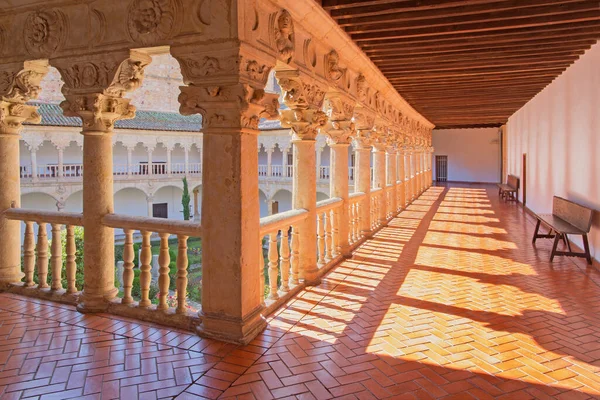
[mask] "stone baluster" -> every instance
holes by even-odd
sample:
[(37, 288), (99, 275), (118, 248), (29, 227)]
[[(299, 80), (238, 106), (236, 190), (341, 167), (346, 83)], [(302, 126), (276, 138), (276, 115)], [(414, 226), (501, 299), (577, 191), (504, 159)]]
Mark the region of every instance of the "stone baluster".
[(57, 291), (58, 290), (62, 290), (61, 276), (62, 270), (62, 256), (61, 233), (61, 224), (51, 224), (52, 241), (51, 242), (51, 256), (50, 260), (52, 277), (51, 278), (51, 290)]
[(156, 309), (163, 310), (168, 309), (167, 298), (169, 291), (170, 280), (169, 273), (170, 272), (169, 267), (170, 260), (168, 239), (170, 235), (167, 233), (160, 233), (160, 244), (159, 257), (158, 261), (160, 266), (159, 271), (158, 285), (159, 291), (159, 303)]
[[(278, 118), (278, 95), (265, 93), (264, 89), (270, 69), (275, 63), (275, 57), (244, 46), (239, 41), (221, 42), (217, 48), (213, 45), (171, 46), (171, 53), (180, 62), (184, 83), (179, 97), (181, 114), (187, 115), (202, 113), (202, 129), (203, 185), (212, 189), (202, 191), (203, 280), (202, 285), (201, 335), (239, 343), (248, 343), (267, 323), (261, 316), (264, 305), (264, 292), (259, 289), (262, 273), (260, 265), (263, 261), (258, 251), (260, 213), (258, 195), (258, 124), (261, 118)], [(212, 72), (206, 75), (203, 65)]]
[[(339, 255), (343, 253), (340, 252), (341, 246), (340, 231), (339, 227), (341, 218), (340, 216), (343, 211), (341, 207), (333, 211), (332, 216), (332, 253), (333, 257), (337, 257)], [(351, 217), (349, 214), (348, 206), (346, 206), (346, 219), (347, 225), (345, 239), (347, 244), (349, 239), (348, 237), (351, 226)]]
[(141, 299), (139, 303), (139, 307), (149, 307), (151, 304), (151, 299), (149, 299), (149, 293), (151, 282), (151, 263), (152, 259), (151, 244), (150, 240), (151, 232), (147, 231), (141, 231), (142, 237), (142, 242), (140, 258), (141, 265), (140, 272), (140, 279), (139, 279), (141, 290)]
[(3, 78), (0, 87), (0, 177), (2, 177), (2, 186), (0, 193), (0, 287), (20, 281), (23, 275), (21, 271), (21, 222), (10, 220), (4, 216), (4, 211), (12, 207), (20, 207), (21, 195), (19, 149), (19, 138), (23, 123), (39, 123), (41, 118), (37, 111), (37, 107), (25, 104), (28, 100), (36, 99), (40, 91), (39, 83), (48, 71), (48, 65), (46, 61), (27, 61), (23, 63), (7, 64), (0, 67), (0, 74)]
[(291, 249), (290, 264), (291, 273), (290, 282), (295, 285), (299, 284), (299, 230), (297, 225), (292, 228), (290, 245)]
[(178, 235), (178, 253), (176, 262), (177, 266), (177, 279), (176, 283), (177, 297), (177, 306), (176, 313), (185, 313), (186, 309), (186, 302), (188, 279), (187, 277), (188, 273), (187, 271), (188, 267), (187, 244), (188, 236), (184, 235)]
[(317, 250), (318, 254), (317, 263), (320, 268), (326, 263), (325, 258), (325, 235), (324, 220), (325, 216), (323, 212), (317, 212)]
[(323, 213), (323, 222), (325, 234), (325, 263), (329, 263), (333, 258), (333, 242), (332, 231), (333, 227), (332, 216), (333, 214), (331, 210)]
[(281, 240), (279, 253), (280, 253), (281, 284), (280, 289), (283, 292), (288, 292), (290, 288), (289, 289), (290, 273), (290, 249), (289, 240), (288, 229), (285, 228), (281, 230)]
[(355, 103), (337, 92), (331, 92), (326, 95), (325, 109), (330, 121), (323, 130), (327, 137), (327, 143), (330, 148), (330, 197), (340, 197), (343, 202), (338, 214), (339, 219), (334, 220), (338, 234), (338, 241), (335, 245), (335, 252), (346, 257), (350, 255), (348, 239), (350, 222), (348, 213), (349, 195), (349, 168), (348, 151), (352, 138), (355, 134), (355, 125), (352, 121)]
[(48, 242), (46, 229), (46, 223), (38, 222), (38, 232), (36, 248), (37, 262), (38, 284), (38, 289), (48, 288), (47, 278), (48, 272)]
[(33, 281), (35, 265), (35, 244), (34, 227), (32, 221), (26, 221), (25, 224), (26, 225), (24, 238), (23, 249), (23, 258), (24, 286), (29, 287), (34, 286), (34, 281)]
[(279, 299), (278, 290), (278, 265), (277, 242), (277, 231), (269, 234), (268, 255), (268, 265), (269, 287), (269, 299), (274, 300)]
[(124, 267), (123, 272), (122, 282), (124, 292), (122, 300), (122, 304), (129, 304), (133, 303), (133, 299), (131, 294), (134, 276), (133, 268), (134, 264), (133, 262), (135, 257), (133, 243), (133, 230), (129, 229), (124, 229), (125, 237), (125, 241), (124, 245), (123, 254)]
[(283, 92), (283, 100), (289, 109), (282, 111), (282, 127), (291, 128), (293, 149), (293, 185), (292, 208), (297, 209), (304, 209), (308, 211), (307, 220), (300, 226), (300, 270), (307, 285), (315, 285), (320, 283), (317, 264), (316, 195), (316, 154), (315, 145), (317, 135), (327, 122), (327, 116), (322, 110), (325, 93), (319, 82), (301, 75), (299, 71), (290, 70), (276, 72), (276, 77)]
[[(83, 224), (85, 232), (84, 247), (84, 288), (79, 300), (78, 309), (82, 312), (98, 312), (105, 311), (118, 292), (114, 284), (115, 271), (114, 252), (114, 229), (102, 225), (102, 218), (107, 214), (114, 213), (113, 166), (113, 149), (112, 136), (115, 122), (120, 119), (132, 119), (135, 115), (135, 107), (129, 104), (130, 100), (123, 97), (125, 93), (140, 86), (142, 82), (144, 68), (152, 61), (149, 55), (139, 51), (121, 52), (76, 58), (53, 59), (53, 64), (59, 71), (65, 83), (62, 89), (66, 99), (60, 104), (65, 116), (78, 117), (82, 119), (83, 149)], [(91, 69), (97, 72), (93, 80), (87, 75)]]
[(76, 281), (76, 273), (77, 269), (76, 258), (76, 245), (74, 231), (74, 226), (70, 225), (66, 225), (66, 269), (67, 289), (65, 293), (72, 294), (77, 292)]

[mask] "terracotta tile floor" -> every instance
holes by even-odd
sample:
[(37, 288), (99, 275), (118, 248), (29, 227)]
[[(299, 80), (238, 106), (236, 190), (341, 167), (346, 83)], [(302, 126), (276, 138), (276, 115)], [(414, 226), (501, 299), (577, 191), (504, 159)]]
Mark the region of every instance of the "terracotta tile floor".
[(433, 187), (329, 275), (320, 286), (308, 289), (269, 319), (269, 328), (249, 346), (238, 347), (198, 338), (194, 335), (107, 316), (80, 315), (70, 307), (1, 293), (0, 297), (0, 393), (2, 399), (23, 398), (112, 398), (135, 399), (169, 398), (308, 399), (442, 398), (571, 399), (600, 398), (600, 272), (570, 258), (558, 257), (552, 265), (547, 261), (551, 242), (540, 240), (535, 249), (530, 243), (534, 222), (515, 204), (499, 202), (494, 187), (473, 185), (468, 187)]

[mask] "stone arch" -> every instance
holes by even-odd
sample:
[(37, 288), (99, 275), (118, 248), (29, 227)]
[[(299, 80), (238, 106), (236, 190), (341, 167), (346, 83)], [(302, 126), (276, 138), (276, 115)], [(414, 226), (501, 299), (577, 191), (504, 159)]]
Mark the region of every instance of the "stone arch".
[(114, 212), (117, 214), (121, 214), (135, 216), (148, 216), (148, 210), (147, 206), (148, 202), (146, 193), (141, 189), (134, 187), (127, 187), (119, 190), (114, 194)]
[(323, 192), (319, 191), (317, 191), (316, 196), (317, 202), (324, 200), (326, 200), (330, 198), (331, 197), (327, 194)]
[(64, 212), (75, 212), (79, 213), (83, 212), (83, 191), (79, 190), (74, 192), (68, 196), (64, 203)]
[[(153, 200), (152, 201), (154, 205), (159, 204), (167, 204), (167, 217), (170, 219), (174, 219), (183, 220), (182, 198), (183, 190), (180, 186), (172, 184), (166, 184), (157, 189), (152, 196)], [(190, 206), (193, 206), (193, 199), (191, 194), (190, 196), (192, 201), (190, 201)], [(190, 213), (194, 213), (192, 209)]]
[(270, 203), (266, 194), (263, 190), (259, 189), (259, 198), (260, 216), (261, 218), (269, 215), (270, 207)]
[(32, 192), (25, 194), (21, 195), (21, 208), (42, 211), (57, 211), (57, 203), (59, 200), (51, 194), (43, 192)]
[(278, 201), (278, 211), (283, 212), (288, 211), (292, 209), (292, 192), (286, 189), (279, 189), (272, 197), (272, 201)]

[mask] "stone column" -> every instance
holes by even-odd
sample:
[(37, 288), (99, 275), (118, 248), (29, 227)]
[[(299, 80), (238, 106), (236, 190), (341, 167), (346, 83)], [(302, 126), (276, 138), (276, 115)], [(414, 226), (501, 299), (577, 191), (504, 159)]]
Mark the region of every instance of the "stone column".
[(33, 183), (38, 181), (37, 166), (37, 147), (33, 145), (32, 145), (30, 154), (31, 160), (31, 175)]
[(348, 241), (349, 231), (349, 163), (348, 156), (350, 143), (355, 133), (355, 125), (351, 121), (354, 109), (354, 102), (341, 96), (338, 92), (327, 94), (325, 106), (330, 122), (324, 130), (327, 136), (327, 143), (330, 148), (330, 197), (340, 197), (343, 201), (336, 223), (338, 228), (339, 247), (336, 252), (346, 257), (351, 255)]
[(24, 122), (31, 123), (40, 123), (41, 119), (36, 107), (24, 104), (29, 100), (37, 98), (40, 91), (39, 83), (48, 71), (47, 62), (39, 61), (32, 61), (23, 63), (4, 65), (0, 68), (0, 75), (4, 80), (0, 86), (0, 177), (2, 181), (2, 187), (0, 191), (0, 285), (5, 286), (11, 283), (20, 281), (23, 275), (21, 271), (21, 222), (9, 220), (3, 216), (3, 212), (12, 207), (20, 207), (20, 182), (19, 137)]
[[(62, 90), (66, 99), (60, 104), (65, 116), (80, 117), (82, 121), (83, 147), (83, 225), (85, 233), (84, 248), (84, 288), (77, 307), (80, 312), (96, 312), (105, 311), (118, 292), (114, 284), (115, 271), (114, 252), (114, 230), (103, 225), (102, 220), (105, 215), (114, 212), (113, 195), (113, 148), (112, 137), (115, 120), (135, 118), (135, 109), (123, 95), (141, 85), (144, 67), (150, 63), (151, 59), (146, 53), (132, 51), (74, 58), (53, 60), (53, 65), (57, 67), (65, 83)], [(93, 65), (99, 75), (93, 80), (87, 75)]]
[(390, 214), (396, 215), (397, 209), (397, 187), (396, 176), (397, 172), (396, 167), (396, 149), (389, 145), (386, 149), (386, 162), (387, 166), (386, 171), (388, 185), (392, 185), (391, 194), (391, 210), (388, 210)]
[(354, 113), (354, 118), (356, 125), (356, 131), (353, 140), (353, 145), (355, 153), (354, 180), (354, 187), (355, 192), (367, 194), (360, 204), (359, 227), (362, 236), (367, 237), (371, 235), (370, 213), (371, 211), (371, 163), (372, 141), (371, 133), (374, 123), (374, 116), (365, 110), (357, 107)]
[(378, 137), (376, 143), (373, 143), (373, 157), (374, 179), (374, 188), (380, 188), (384, 191), (380, 196), (381, 202), (379, 206), (379, 214), (378, 219), (381, 224), (385, 224), (387, 221), (386, 212), (387, 208), (387, 204), (385, 191), (386, 187), (386, 156), (385, 151), (386, 145), (383, 141), (383, 138)]
[(398, 196), (400, 200), (399, 208), (403, 209), (406, 207), (405, 196), (405, 173), (404, 156), (404, 152), (403, 148), (400, 144), (397, 149), (398, 165), (398, 176), (399, 184), (398, 189), (399, 191)]
[(171, 147), (170, 145), (166, 147), (167, 153), (167, 162), (166, 171), (168, 176), (171, 176), (172, 174), (172, 166), (171, 162), (172, 158), (172, 145)]
[(153, 206), (154, 196), (152, 195), (148, 195), (146, 196), (147, 204), (147, 216), (149, 217), (153, 217)]
[(321, 165), (322, 151), (323, 153), (324, 148), (320, 146), (316, 147), (316, 160), (315, 162), (316, 166), (316, 170), (317, 178), (320, 179), (321, 179), (320, 169)]
[(270, 177), (272, 176), (272, 167), (271, 169), (272, 163), (272, 154), (274, 150), (272, 147), (266, 149), (267, 157), (267, 176)]
[(316, 139), (319, 129), (323, 128), (327, 121), (327, 116), (321, 109), (323, 104), (325, 92), (319, 83), (309, 78), (301, 77), (299, 71), (277, 71), (276, 77), (284, 94), (284, 102), (290, 109), (282, 111), (282, 126), (291, 128), (293, 151), (293, 184), (292, 205), (293, 209), (306, 209), (308, 213), (306, 222), (300, 227), (299, 268), (307, 285), (315, 285), (320, 283), (317, 264), (316, 192)]
[(127, 176), (131, 176), (132, 174), (133, 165), (132, 164), (132, 156), (133, 148), (132, 148), (129, 146), (127, 146)]
[(189, 149), (188, 145), (185, 145), (184, 148), (184, 171), (186, 176), (189, 175)]
[(179, 61), (186, 86), (181, 87), (180, 112), (185, 115), (201, 113), (203, 122), (203, 178), (202, 204), (201, 219), (203, 246), (202, 323), (198, 330), (201, 335), (237, 343), (247, 343), (266, 325), (261, 315), (264, 307), (264, 279), (262, 269), (264, 261), (259, 253), (259, 228), (260, 218), (258, 180), (258, 125), (260, 118), (278, 118), (278, 94), (266, 94), (263, 89), (275, 59), (246, 47), (238, 42), (231, 41), (212, 46), (191, 45), (171, 48), (172, 55)]
[(282, 177), (288, 177), (287, 173), (287, 169), (288, 163), (287, 165), (288, 150), (289, 152), (288, 148), (283, 148), (282, 151), (282, 167), (283, 171), (282, 173)]
[(147, 174), (150, 178), (153, 174), (153, 167), (152, 158), (154, 147), (147, 147)]
[(61, 179), (64, 175), (64, 149), (61, 145), (57, 147), (58, 153), (58, 167), (57, 176)]
[(193, 216), (193, 220), (194, 222), (198, 222), (200, 221), (199, 202), (199, 191), (197, 188), (193, 190), (193, 197), (194, 195), (193, 204), (194, 209)]

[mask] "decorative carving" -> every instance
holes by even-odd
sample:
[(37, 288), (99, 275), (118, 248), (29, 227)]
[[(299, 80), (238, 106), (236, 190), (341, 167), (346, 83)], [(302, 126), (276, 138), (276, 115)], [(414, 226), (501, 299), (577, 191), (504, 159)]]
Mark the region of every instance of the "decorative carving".
[(286, 110), (282, 111), (282, 119), (281, 117), (282, 127), (291, 128), (292, 132), (292, 140), (315, 140), (319, 132), (319, 130), (325, 126), (327, 122), (327, 116), (323, 111), (311, 109), (299, 109), (295, 110)]
[(251, 80), (262, 84), (262, 85), (266, 84), (271, 67), (266, 65), (262, 64), (254, 60), (246, 60), (241, 56), (241, 63), (242, 67), (240, 73), (244, 76)]
[(133, 0), (129, 8), (128, 31), (133, 41), (145, 44), (149, 44), (155, 41), (164, 39), (170, 36), (176, 24), (175, 20), (177, 15), (178, 7), (177, 1), (171, 0)]
[(329, 79), (339, 84), (341, 83), (340, 81), (344, 76), (346, 72), (346, 69), (339, 66), (339, 56), (337, 51), (333, 50), (326, 55), (326, 62), (327, 74)]
[(26, 49), (30, 54), (38, 57), (45, 56), (47, 57), (51, 55), (59, 48), (63, 41), (66, 33), (66, 24), (63, 14), (57, 10), (51, 9), (49, 10), (37, 11), (30, 13), (25, 22), (24, 29), (24, 41)]
[(285, 63), (290, 63), (294, 55), (295, 49), (295, 38), (293, 22), (291, 16), (287, 10), (282, 10), (277, 17), (273, 28), (275, 47), (278, 53), (278, 58)]
[(312, 39), (309, 38), (305, 40), (303, 48), (303, 53), (304, 59), (312, 68), (316, 67), (317, 61), (317, 57), (314, 43), (313, 43)]
[(144, 69), (151, 61), (151, 57), (136, 59), (129, 58), (121, 63), (111, 85), (105, 90), (105, 94), (117, 97), (122, 97), (126, 92), (134, 90), (140, 87), (142, 83), (144, 75)]
[(357, 96), (359, 100), (363, 103), (366, 103), (367, 98), (368, 94), (368, 91), (366, 79), (362, 73), (360, 73), (356, 80), (357, 90)]
[(135, 117), (135, 107), (129, 104), (130, 99), (116, 98), (97, 93), (83, 95), (67, 95), (65, 100), (60, 105), (65, 116), (80, 117), (82, 120), (84, 132), (110, 132), (114, 127), (114, 123), (120, 119), (131, 119)]
[(354, 109), (354, 103), (344, 98), (338, 93), (334, 93), (328, 95), (325, 101), (325, 109), (330, 121), (326, 128), (324, 130), (327, 137), (327, 144), (350, 144), (352, 137), (355, 132), (355, 124), (352, 120)]

